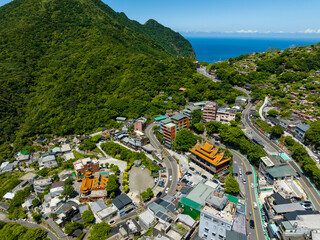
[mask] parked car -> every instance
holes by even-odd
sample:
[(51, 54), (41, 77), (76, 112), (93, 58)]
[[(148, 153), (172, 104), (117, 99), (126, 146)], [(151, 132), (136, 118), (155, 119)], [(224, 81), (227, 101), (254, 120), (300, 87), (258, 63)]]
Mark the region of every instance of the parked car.
[(172, 181), (172, 176), (171, 177), (170, 175), (169, 180)]
[(166, 195), (168, 193), (169, 189), (170, 188), (166, 188), (165, 191)]
[(194, 171), (196, 170), (192, 167), (188, 168), (193, 171)]
[(257, 209), (258, 206), (256, 202), (253, 202), (254, 209)]
[(244, 177), (242, 180), (243, 184), (246, 184), (246, 179)]
[(201, 174), (202, 178), (207, 179), (207, 176), (203, 175), (202, 176)]
[(144, 170), (145, 168), (145, 166), (143, 166), (142, 165), (141, 170)]
[(163, 192), (158, 192), (158, 194), (156, 196), (157, 198), (161, 197), (162, 193)]
[(247, 170), (246, 175), (251, 175), (252, 173), (252, 171), (248, 171)]

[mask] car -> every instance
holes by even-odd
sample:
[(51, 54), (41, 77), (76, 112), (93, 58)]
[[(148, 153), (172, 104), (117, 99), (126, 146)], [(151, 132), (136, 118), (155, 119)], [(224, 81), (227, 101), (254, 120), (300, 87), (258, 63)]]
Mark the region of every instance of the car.
[(109, 225), (111, 225), (115, 223), (115, 220), (111, 220), (110, 222), (109, 220)]
[(201, 174), (202, 178), (207, 179), (207, 176), (203, 175), (202, 176)]
[(251, 175), (252, 173), (252, 171), (248, 171), (247, 170), (246, 175)]
[(254, 188), (254, 183), (251, 183), (251, 188)]
[(157, 164), (157, 161), (155, 160), (152, 161), (156, 164)]
[(168, 193), (169, 189), (170, 188), (166, 188), (165, 191), (166, 195)]
[(299, 172), (296, 172), (296, 176), (300, 178), (301, 176)]
[(155, 184), (158, 180), (158, 178), (155, 178)]
[(243, 184), (246, 184), (246, 179), (244, 177), (242, 180)]
[(163, 192), (158, 192), (158, 194), (156, 196), (157, 198), (161, 197), (162, 193)]
[(254, 209), (257, 209), (258, 206), (256, 202), (253, 202)]
[(194, 171), (196, 170), (192, 167), (188, 168), (193, 171)]
[(163, 166), (160, 162), (159, 167), (163, 168)]
[(170, 176), (169, 179), (169, 181), (172, 181), (172, 176)]
[(143, 166), (142, 165), (141, 170), (144, 170), (145, 168), (145, 166)]
[(249, 222), (251, 230), (252, 229), (256, 228), (255, 227), (254, 221), (251, 219)]

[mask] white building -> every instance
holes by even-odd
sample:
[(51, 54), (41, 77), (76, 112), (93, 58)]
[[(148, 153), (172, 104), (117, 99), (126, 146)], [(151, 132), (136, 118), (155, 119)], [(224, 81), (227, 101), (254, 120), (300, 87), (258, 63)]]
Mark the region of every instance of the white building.
[(138, 215), (139, 219), (139, 224), (146, 230), (148, 230), (153, 224), (155, 220), (155, 218), (153, 214), (150, 210), (147, 210), (143, 212)]

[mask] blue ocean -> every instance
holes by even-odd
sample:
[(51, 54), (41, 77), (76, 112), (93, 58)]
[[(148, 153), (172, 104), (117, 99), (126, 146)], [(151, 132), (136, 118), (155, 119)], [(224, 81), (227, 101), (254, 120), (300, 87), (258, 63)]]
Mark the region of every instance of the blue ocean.
[(292, 39), (273, 39), (269, 38), (265, 39), (261, 38), (253, 39), (255, 38), (218, 38), (220, 37), (213, 38), (185, 37), (189, 40), (193, 47), (198, 61), (202, 61), (210, 63), (226, 60), (226, 59), (236, 57), (245, 54), (250, 54), (254, 52), (263, 52), (270, 47), (275, 47), (281, 49), (285, 49), (290, 47), (293, 45), (300, 45), (300, 46), (313, 44), (319, 42), (320, 39)]

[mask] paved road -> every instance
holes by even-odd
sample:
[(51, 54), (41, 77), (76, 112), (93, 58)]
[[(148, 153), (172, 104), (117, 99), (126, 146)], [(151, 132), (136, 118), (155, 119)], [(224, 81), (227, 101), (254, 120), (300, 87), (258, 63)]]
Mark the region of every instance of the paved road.
[[(247, 158), (246, 158), (236, 151), (232, 150), (233, 156), (233, 163), (237, 163), (240, 169), (242, 167), (242, 177), (239, 179), (245, 178), (246, 182), (244, 185), (245, 190), (246, 216), (250, 219), (248, 220), (253, 220), (255, 224), (255, 228), (251, 229), (249, 225), (249, 221), (247, 221), (247, 226), (248, 238), (251, 240), (255, 239), (262, 240), (266, 239), (263, 228), (260, 210), (259, 208), (255, 209), (253, 203), (258, 203), (257, 199), (256, 190), (257, 192), (255, 181), (255, 174), (246, 175), (246, 172), (250, 171), (253, 172), (251, 165)], [(251, 187), (252, 183), (254, 186), (254, 188)], [(251, 217), (250, 215), (251, 212)]]
[[(168, 179), (167, 184), (165, 188), (168, 188), (168, 195), (172, 196), (175, 194), (177, 186), (178, 178), (178, 169), (176, 161), (160, 143), (154, 134), (152, 128), (156, 124), (151, 124), (146, 128), (145, 133), (148, 138), (149, 138), (152, 145), (158, 152), (162, 157), (165, 165), (166, 165), (168, 175)], [(162, 196), (166, 195), (167, 194), (163, 193)], [(171, 176), (172, 180), (169, 180)]]
[[(250, 110), (252, 106), (251, 101), (250, 95), (248, 95), (249, 97), (249, 102), (246, 108), (243, 112), (242, 117), (242, 122), (246, 129), (248, 129), (255, 133), (256, 137), (257, 137), (262, 140), (267, 148), (271, 149), (275, 152), (283, 152), (283, 150), (277, 145), (268, 138), (257, 129), (256, 128), (251, 121), (250, 116)], [(302, 172), (294, 160), (288, 162), (291, 167), (297, 172), (299, 173), (301, 177), (299, 181), (302, 187), (303, 187), (307, 194), (313, 204), (314, 208), (319, 211), (320, 211), (320, 196), (315, 187), (311, 184), (309, 179), (305, 176), (304, 176)]]

